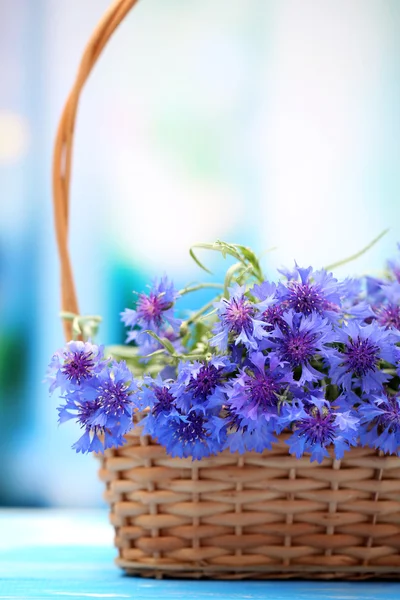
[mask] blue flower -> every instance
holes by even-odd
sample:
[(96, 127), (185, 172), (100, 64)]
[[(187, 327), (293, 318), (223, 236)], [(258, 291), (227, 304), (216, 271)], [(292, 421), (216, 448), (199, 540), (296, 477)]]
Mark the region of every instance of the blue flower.
[(327, 319), (323, 319), (315, 312), (308, 317), (295, 313), (291, 310), (283, 316), (286, 326), (285, 328), (276, 327), (267, 340), (263, 343), (263, 347), (273, 349), (272, 356), (276, 356), (279, 362), (286, 363), (294, 370), (301, 368), (301, 373), (297, 381), (300, 386), (307, 382), (312, 382), (324, 378), (322, 374), (311, 365), (311, 361), (319, 355), (326, 360), (329, 360), (332, 350), (327, 344), (331, 343), (336, 339), (331, 324)]
[(272, 443), (277, 441), (274, 431), (274, 418), (268, 419), (264, 416), (257, 420), (250, 419), (236, 414), (233, 408), (228, 409), (228, 413), (225, 420), (228, 422), (228, 433), (223, 449), (228, 449), (232, 452), (237, 452), (241, 454), (252, 451), (261, 453), (266, 449), (272, 449)]
[(257, 420), (261, 417), (267, 417), (276, 416), (279, 398), (286, 390), (289, 383), (292, 383), (292, 377), (282, 367), (275, 357), (271, 357), (267, 363), (267, 357), (260, 352), (250, 354), (248, 367), (240, 372), (239, 376), (232, 381), (230, 386), (226, 388), (227, 392), (228, 400), (227, 404), (237, 415), (246, 419)]
[(127, 309), (122, 314), (122, 320), (127, 326), (134, 327), (137, 325), (144, 329), (150, 329), (158, 332), (165, 324), (165, 322), (169, 323), (173, 328), (179, 327), (177, 320), (173, 317), (173, 307), (175, 302), (179, 295), (175, 289), (172, 282), (171, 283), (166, 276), (159, 280), (155, 280), (149, 294), (139, 293), (136, 310)]
[(143, 380), (139, 386), (136, 394), (134, 394), (132, 402), (135, 408), (139, 411), (144, 411), (145, 409), (149, 409), (150, 413), (157, 416), (164, 412), (169, 413), (175, 404), (176, 399), (173, 394), (171, 388), (173, 381), (168, 379), (163, 380), (159, 374), (155, 379), (148, 376), (144, 376)]
[(65, 398), (65, 404), (58, 407), (59, 419), (60, 424), (65, 422), (73, 418), (84, 431), (83, 435), (74, 443), (72, 447), (77, 453), (98, 452), (102, 452), (104, 448), (98, 436), (104, 433), (103, 427), (93, 425), (92, 420), (99, 407), (99, 403), (95, 400), (85, 399), (81, 394), (79, 398), (76, 392), (73, 398)]
[(345, 451), (357, 444), (358, 430), (358, 418), (352, 415), (350, 411), (343, 413), (333, 412), (328, 403), (311, 397), (310, 402), (305, 405), (303, 414), (292, 424), (294, 432), (287, 441), (290, 447), (290, 453), (295, 454), (296, 458), (302, 457), (305, 452), (311, 453), (310, 460), (321, 463), (325, 457), (329, 457), (328, 447), (333, 445), (336, 459), (341, 459)]
[(283, 272), (288, 277), (288, 281), (285, 285), (280, 283), (278, 287), (278, 297), (288, 308), (293, 310), (306, 316), (316, 313), (325, 318), (336, 320), (340, 314), (341, 310), (341, 300), (342, 286), (332, 275), (324, 270), (314, 271), (311, 266), (306, 269), (301, 268), (296, 265), (294, 272)]
[(400, 283), (396, 281), (389, 284), (381, 284), (382, 296), (382, 302), (375, 307), (375, 314), (378, 324), (389, 329), (395, 329), (400, 330)]
[(367, 445), (381, 450), (385, 453), (400, 455), (400, 395), (398, 394), (390, 397), (383, 394), (380, 396), (376, 396), (361, 404), (358, 409), (361, 417), (361, 423), (360, 440), (363, 445)]
[(166, 276), (159, 280), (155, 280), (149, 294), (139, 293), (137, 303), (136, 310), (128, 309), (121, 313), (121, 318), (125, 325), (131, 328), (127, 337), (127, 343), (134, 341), (138, 344), (141, 349), (141, 353), (146, 355), (161, 347), (157, 341), (142, 330), (149, 330), (153, 331), (158, 335), (176, 341), (181, 323), (180, 320), (174, 317), (174, 309), (175, 301), (180, 296)]
[(266, 281), (259, 285), (254, 285), (250, 291), (260, 302), (256, 305), (261, 314), (260, 313), (260, 318), (265, 324), (265, 330), (270, 333), (277, 326), (284, 328), (286, 324), (283, 318), (284, 313), (288, 310), (287, 305), (279, 300), (278, 301), (276, 284)]
[(78, 452), (86, 453), (90, 451), (97, 446), (100, 441), (97, 436), (102, 433), (101, 427), (94, 427), (91, 422), (92, 419), (99, 407), (99, 402), (95, 399), (87, 399), (80, 393), (75, 392), (73, 397), (65, 398), (65, 404), (58, 407), (59, 419), (59, 423), (61, 424), (73, 418), (85, 432), (82, 436), (72, 447)]
[(161, 412), (150, 420), (146, 419), (144, 423), (144, 432), (157, 437), (159, 443), (164, 446), (169, 454), (174, 457), (191, 457), (198, 460), (220, 452), (225, 442), (226, 434), (226, 422), (211, 412), (191, 409), (186, 415), (172, 407), (171, 412)]
[(90, 380), (94, 377), (105, 367), (106, 363), (104, 356), (104, 348), (88, 342), (78, 341), (71, 341), (66, 344), (65, 348), (57, 351), (53, 356), (48, 368), (46, 379), (49, 384), (49, 390), (51, 394), (58, 387), (62, 393), (68, 390), (74, 389), (78, 386)]
[(173, 383), (171, 388), (176, 398), (176, 405), (185, 412), (194, 407), (201, 409), (205, 407), (220, 409), (226, 398), (224, 388), (227, 376), (231, 371), (236, 369), (235, 365), (231, 363), (227, 357), (214, 357), (207, 362), (186, 362), (179, 365), (177, 380)]
[(351, 320), (347, 325), (343, 324), (341, 328), (337, 328), (335, 341), (342, 344), (342, 349), (333, 353), (330, 358), (331, 367), (330, 374), (333, 383), (343, 386), (344, 390), (349, 390), (355, 387), (360, 387), (362, 391), (368, 393), (381, 390), (383, 384), (391, 378), (379, 368), (382, 359), (390, 363), (395, 363), (396, 357), (395, 338), (391, 332), (381, 327), (375, 321), (367, 326)]
[(368, 319), (375, 316), (370, 304), (370, 298), (366, 299), (364, 289), (366, 282), (368, 288), (368, 282), (365, 277), (364, 279), (347, 278), (342, 283), (342, 314), (348, 318), (362, 320)]
[(229, 299), (224, 298), (219, 302), (215, 304), (219, 319), (213, 330), (215, 335), (210, 341), (210, 346), (215, 346), (225, 352), (231, 339), (236, 345), (242, 343), (247, 349), (257, 349), (258, 341), (267, 335), (267, 333), (264, 328), (264, 324), (260, 317), (260, 312), (255, 304), (250, 301), (245, 295), (245, 287), (236, 284), (229, 289), (230, 295)]
[(386, 328), (400, 330), (400, 305), (389, 304), (389, 305), (384, 306), (377, 310), (377, 320), (380, 325)]
[(109, 368), (103, 370), (98, 377), (96, 382), (97, 400), (100, 405), (97, 411), (90, 422), (105, 429), (114, 431), (117, 436), (121, 436), (132, 428), (132, 416), (133, 410), (132, 395), (137, 388), (130, 370), (124, 361), (118, 362), (114, 361)]
[[(123, 437), (133, 426), (132, 420), (133, 408), (132, 397), (137, 388), (130, 371), (124, 362), (117, 363), (113, 361), (96, 376), (87, 381), (81, 381), (80, 385), (65, 392), (64, 403), (58, 409), (60, 424), (70, 419), (74, 419), (84, 431), (83, 435), (72, 447), (78, 452), (100, 452), (109, 447), (119, 446), (124, 443)], [(103, 436), (103, 441), (99, 440), (99, 435)]]

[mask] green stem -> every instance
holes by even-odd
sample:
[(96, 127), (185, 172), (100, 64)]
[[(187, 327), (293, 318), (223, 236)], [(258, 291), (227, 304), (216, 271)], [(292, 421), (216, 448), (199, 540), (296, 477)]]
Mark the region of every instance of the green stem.
[(73, 313), (67, 312), (60, 312), (60, 318), (67, 320), (73, 320), (76, 318), (80, 321), (84, 322), (89, 320), (91, 321), (100, 322), (102, 321), (102, 317), (98, 315), (77, 315)]
[(178, 292), (181, 296), (191, 292), (197, 291), (201, 289), (205, 289), (209, 288), (216, 289), (222, 289), (224, 288), (223, 284), (215, 283), (202, 283), (200, 284), (196, 284), (196, 285), (184, 288)]
[(183, 322), (182, 326), (188, 326), (194, 323), (205, 313), (213, 306), (215, 302), (219, 300), (221, 296), (219, 295), (218, 295), (210, 301), (195, 313), (187, 320)]
[(246, 268), (242, 262), (236, 262), (238, 263), (234, 263), (231, 267), (229, 267), (226, 273), (224, 285), (224, 296), (225, 298), (229, 298), (229, 296), (228, 289), (232, 282), (234, 275), (242, 269)]
[(323, 268), (328, 271), (348, 263), (355, 260), (361, 256), (376, 244), (389, 230), (388, 228), (383, 231), (374, 239), (366, 246), (361, 250), (347, 258), (341, 260), (331, 264)]

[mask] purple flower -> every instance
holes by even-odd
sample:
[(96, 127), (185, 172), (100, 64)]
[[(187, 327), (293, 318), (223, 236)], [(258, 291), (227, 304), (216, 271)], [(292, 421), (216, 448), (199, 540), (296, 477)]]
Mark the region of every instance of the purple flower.
[(391, 332), (381, 327), (375, 322), (364, 326), (357, 322), (351, 321), (347, 324), (337, 329), (335, 341), (343, 345), (341, 350), (333, 353), (330, 359), (331, 364), (330, 375), (332, 382), (338, 385), (342, 385), (345, 390), (349, 390), (355, 387), (360, 387), (362, 391), (367, 393), (381, 390), (383, 383), (388, 381), (390, 377), (379, 369), (382, 359), (390, 363), (395, 363), (396, 349), (394, 345), (395, 338)]
[(331, 273), (327, 273), (325, 270), (313, 271), (312, 267), (304, 269), (297, 266), (292, 273), (284, 272), (289, 280), (285, 285), (280, 283), (278, 287), (278, 298), (285, 304), (288, 309), (291, 309), (306, 316), (316, 313), (323, 317), (336, 320), (339, 316), (341, 303), (341, 284), (335, 279)]
[(152, 414), (157, 416), (162, 413), (169, 413), (174, 404), (174, 398), (171, 393), (170, 389), (165, 385), (161, 386), (154, 386), (154, 396), (156, 400), (153, 406), (152, 410)]
[(336, 413), (330, 408), (329, 403), (311, 397), (311, 401), (297, 420), (292, 423), (294, 431), (287, 442), (290, 447), (290, 453), (295, 454), (296, 458), (300, 458), (306, 452), (311, 453), (310, 460), (321, 463), (325, 457), (329, 457), (328, 447), (333, 445), (336, 458), (340, 459), (351, 446), (357, 444), (358, 419), (349, 412), (343, 413)]
[(215, 357), (207, 362), (186, 362), (179, 365), (177, 380), (173, 383), (171, 388), (176, 398), (176, 405), (186, 412), (191, 408), (196, 407), (200, 409), (206, 407), (220, 409), (226, 399), (224, 387), (228, 373), (235, 369), (235, 365), (231, 364), (227, 357)]
[(264, 324), (260, 318), (260, 312), (255, 304), (250, 301), (245, 295), (245, 287), (236, 284), (229, 289), (230, 295), (229, 299), (224, 298), (219, 302), (215, 304), (218, 314), (219, 320), (213, 330), (215, 335), (210, 341), (210, 346), (215, 346), (222, 351), (226, 351), (229, 340), (237, 344), (241, 343), (249, 349), (257, 349), (258, 341), (267, 335), (264, 329)]
[(302, 385), (307, 382), (317, 381), (324, 376), (310, 364), (317, 354), (328, 360), (332, 350), (327, 345), (335, 340), (334, 332), (330, 323), (327, 319), (322, 319), (316, 312), (307, 317), (290, 311), (283, 317), (288, 327), (282, 328), (276, 326), (269, 339), (263, 342), (263, 346), (273, 348), (272, 356), (276, 356), (278, 362), (287, 363), (293, 370), (301, 367), (301, 374), (297, 385)]
[[(81, 381), (80, 385), (67, 391), (63, 399), (64, 403), (58, 408), (59, 416), (59, 422), (63, 423), (70, 419), (75, 419), (79, 426), (84, 430), (84, 434), (72, 447), (78, 452), (101, 452), (106, 448), (124, 444), (123, 435), (133, 427), (132, 416), (133, 410), (132, 395), (137, 389), (130, 371), (124, 362), (118, 363), (114, 361), (96, 376), (86, 381)], [(99, 439), (99, 435), (103, 436), (104, 443)]]
[(181, 321), (175, 318), (173, 312), (175, 302), (179, 295), (172, 284), (166, 276), (159, 280), (155, 280), (149, 294), (139, 293), (137, 303), (136, 310), (126, 309), (121, 315), (122, 320), (126, 326), (131, 328), (128, 334), (127, 342), (133, 341), (137, 341), (139, 345), (145, 347), (145, 352), (148, 354), (159, 347), (156, 341), (149, 335), (141, 332), (140, 330), (149, 330), (154, 331), (157, 335), (165, 337), (177, 337)]
[(389, 304), (377, 310), (377, 320), (380, 325), (386, 328), (392, 329), (396, 329), (400, 330), (400, 306), (398, 305)]
[(273, 303), (276, 299), (277, 285), (273, 282), (265, 281), (260, 284), (256, 284), (250, 289), (251, 294), (261, 302), (267, 302), (268, 304)]
[(259, 285), (254, 285), (250, 291), (260, 302), (256, 305), (260, 313), (260, 318), (265, 324), (265, 331), (270, 332), (278, 325), (283, 329), (286, 325), (283, 316), (288, 307), (277, 299), (277, 288), (275, 283), (266, 281)]
[(342, 295), (342, 314), (352, 319), (361, 320), (365, 320), (374, 317), (374, 313), (370, 305), (370, 301), (365, 299), (365, 295), (364, 291), (365, 283), (369, 284), (366, 278), (361, 279), (347, 278), (341, 283)]
[(276, 303), (267, 307), (263, 313), (261, 318), (266, 324), (265, 330), (269, 332), (273, 331), (275, 327), (279, 326), (280, 329), (284, 329), (287, 328), (287, 324), (284, 318), (283, 319), (284, 315), (287, 310), (284, 305), (280, 303)]
[(371, 398), (366, 402), (361, 404), (359, 408), (359, 412), (361, 416), (361, 423), (360, 440), (363, 445), (367, 445), (381, 450), (385, 453), (400, 455), (400, 396), (398, 393), (391, 397), (384, 395), (377, 397)]
[(217, 367), (213, 363), (203, 364), (197, 372), (192, 374), (189, 382), (185, 389), (191, 393), (193, 398), (196, 399), (204, 400), (215, 391), (216, 387), (220, 386), (223, 382), (223, 367)]
[(272, 443), (278, 441), (274, 435), (273, 420), (262, 418), (255, 420), (243, 417), (235, 413), (234, 408), (229, 409), (225, 420), (228, 422), (228, 434), (226, 438), (225, 444), (223, 449), (228, 449), (232, 452), (237, 452), (241, 454), (248, 451), (262, 452), (266, 449), (272, 449)]
[(237, 415), (246, 419), (255, 420), (262, 418), (270, 418), (277, 415), (277, 409), (279, 398), (292, 381), (292, 377), (284, 370), (275, 357), (270, 358), (266, 365), (267, 357), (260, 352), (250, 354), (249, 367), (242, 371), (237, 378), (232, 381), (231, 385), (227, 389), (228, 400), (227, 404)]
[(216, 454), (222, 450), (226, 435), (226, 425), (225, 421), (212, 413), (192, 409), (186, 415), (173, 408), (169, 413), (163, 412), (156, 416), (152, 420), (145, 423), (144, 432), (157, 437), (159, 443), (164, 446), (171, 456), (190, 457), (194, 460)]
[(380, 279), (366, 275), (365, 277), (366, 285), (366, 290), (367, 296), (371, 303), (380, 302), (383, 297), (382, 288), (384, 281)]
[(96, 376), (106, 366), (106, 361), (104, 358), (104, 348), (88, 342), (78, 341), (69, 341), (65, 347), (54, 354), (48, 368), (46, 379), (50, 384), (49, 389), (51, 394), (55, 389), (60, 388), (61, 393), (74, 388)]
[(163, 380), (159, 374), (155, 379), (145, 375), (137, 393), (133, 396), (133, 404), (137, 410), (142, 411), (148, 408), (151, 414), (156, 415), (156, 416), (163, 412), (169, 412), (174, 405), (176, 399), (173, 394), (171, 388), (172, 380)]
[(132, 395), (137, 389), (131, 372), (124, 361), (118, 362), (114, 361), (109, 369), (103, 370), (98, 377), (96, 382), (97, 400), (99, 403), (99, 407), (92, 419), (91, 423), (102, 427), (109, 430), (113, 430), (117, 436), (121, 436), (132, 428), (132, 416), (133, 410)]
[(87, 400), (80, 403), (72, 404), (68, 405), (70, 410), (75, 410), (76, 414), (71, 413), (67, 418), (68, 409), (67, 411), (68, 404), (64, 407), (59, 407), (59, 421), (60, 423), (64, 421), (68, 418), (74, 418), (79, 425), (84, 430), (84, 434), (71, 446), (77, 453), (98, 452), (103, 452), (103, 445), (98, 436), (104, 433), (104, 429), (99, 426), (94, 426), (91, 422), (99, 407), (99, 403), (95, 400)]
[(400, 285), (397, 281), (389, 284), (385, 284), (381, 285), (381, 288), (383, 296), (382, 302), (375, 307), (375, 313), (377, 321), (380, 325), (386, 328), (400, 330)]

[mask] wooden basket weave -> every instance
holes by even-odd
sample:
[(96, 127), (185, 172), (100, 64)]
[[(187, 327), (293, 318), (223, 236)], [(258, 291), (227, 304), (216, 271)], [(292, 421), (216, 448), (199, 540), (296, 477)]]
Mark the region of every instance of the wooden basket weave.
[[(148, 576), (203, 577), (234, 579), (251, 578), (337, 578), (398, 577), (400, 564), (400, 458), (380, 456), (378, 452), (362, 448), (353, 448), (343, 460), (325, 459), (321, 465), (310, 463), (307, 457), (298, 460), (289, 456), (283, 435), (272, 451), (239, 455), (227, 451), (218, 456), (197, 461), (169, 457), (163, 448), (136, 428), (126, 439), (126, 445), (119, 449), (107, 450), (102, 460), (100, 475), (107, 485), (106, 498), (111, 507), (111, 520), (116, 530), (116, 544), (119, 550), (118, 564), (129, 573)], [(56, 233), (61, 265), (62, 310), (79, 314), (68, 249), (68, 215), (73, 133), (80, 92), (108, 39), (137, 0), (117, 0), (98, 25), (85, 50), (75, 83), (69, 96), (60, 121), (54, 150), (53, 186)], [(72, 339), (71, 321), (64, 321), (66, 340)]]

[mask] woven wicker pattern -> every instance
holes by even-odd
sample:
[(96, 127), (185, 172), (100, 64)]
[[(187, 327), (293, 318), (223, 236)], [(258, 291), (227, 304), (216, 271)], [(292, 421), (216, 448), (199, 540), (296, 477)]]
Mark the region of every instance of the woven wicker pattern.
[(166, 575), (196, 577), (206, 576), (230, 578), (260, 577), (341, 577), (396, 576), (400, 561), (400, 460), (395, 457), (382, 457), (367, 449), (353, 449), (342, 462), (327, 458), (322, 465), (310, 463), (308, 457), (298, 460), (288, 455), (288, 448), (283, 439), (272, 450), (263, 454), (247, 453), (243, 456), (227, 452), (200, 462), (169, 457), (163, 448), (150, 439), (136, 432), (127, 437), (127, 443), (122, 449), (106, 451), (100, 475), (107, 485), (105, 497), (111, 506), (111, 521), (116, 529), (116, 544), (119, 550), (118, 564), (130, 573), (158, 576)]

